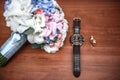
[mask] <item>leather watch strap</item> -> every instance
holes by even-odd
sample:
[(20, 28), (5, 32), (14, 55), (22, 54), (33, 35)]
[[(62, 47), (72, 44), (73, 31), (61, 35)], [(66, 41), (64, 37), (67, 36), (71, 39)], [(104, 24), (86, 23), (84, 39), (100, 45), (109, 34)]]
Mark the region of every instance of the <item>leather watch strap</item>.
[(75, 18), (73, 21), (73, 24), (74, 34), (80, 34), (80, 24), (81, 22), (79, 18)]
[(80, 71), (80, 45), (73, 45), (73, 54), (74, 52), (73, 57), (73, 73), (75, 77), (79, 77), (81, 72)]

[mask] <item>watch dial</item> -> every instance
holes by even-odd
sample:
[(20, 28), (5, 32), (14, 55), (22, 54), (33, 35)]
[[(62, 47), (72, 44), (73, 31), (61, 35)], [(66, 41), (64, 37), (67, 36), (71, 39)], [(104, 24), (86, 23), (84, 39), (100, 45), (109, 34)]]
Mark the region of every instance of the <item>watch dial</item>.
[(84, 41), (83, 42), (83, 37), (79, 34), (74, 34), (71, 38), (71, 43), (74, 45), (82, 45)]

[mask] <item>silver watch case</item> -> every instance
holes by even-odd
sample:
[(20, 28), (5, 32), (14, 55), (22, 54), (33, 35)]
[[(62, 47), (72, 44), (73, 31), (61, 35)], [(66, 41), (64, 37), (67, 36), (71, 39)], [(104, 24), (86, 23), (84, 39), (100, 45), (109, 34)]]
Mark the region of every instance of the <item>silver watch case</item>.
[(82, 46), (84, 42), (83, 37), (82, 35), (78, 34), (73, 34), (70, 39), (71, 44), (74, 45), (78, 45)]

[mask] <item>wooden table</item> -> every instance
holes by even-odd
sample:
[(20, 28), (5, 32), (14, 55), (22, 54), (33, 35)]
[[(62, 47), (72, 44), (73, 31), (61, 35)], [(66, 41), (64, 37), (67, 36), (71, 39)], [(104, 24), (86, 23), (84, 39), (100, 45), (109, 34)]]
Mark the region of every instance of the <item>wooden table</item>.
[[(66, 16), (65, 16), (69, 23), (69, 28), (67, 38), (66, 38), (64, 46), (55, 54), (48, 54), (44, 51), (40, 49), (32, 49), (29, 43), (27, 42), (16, 54), (9, 62), (5, 67), (0, 68), (0, 80), (79, 80), (120, 80), (120, 1), (116, 0), (64, 0), (57, 0), (60, 5), (63, 9), (65, 13)], [(73, 56), (71, 43), (70, 45), (69, 40), (71, 34), (72, 36), (72, 21), (74, 17), (80, 17), (82, 21), (81, 26), (81, 33), (84, 37), (85, 41), (84, 45), (81, 48), (81, 75), (79, 78), (75, 78), (72, 73), (72, 56)], [(10, 29), (6, 27), (5, 18), (4, 20), (3, 14), (4, 8), (3, 10), (3, 5), (5, 0), (0, 0), (0, 45), (1, 45), (7, 40), (11, 33)], [(90, 44), (89, 39), (89, 38), (92, 34), (93, 35), (97, 41), (97, 43), (96, 47), (94, 47)]]

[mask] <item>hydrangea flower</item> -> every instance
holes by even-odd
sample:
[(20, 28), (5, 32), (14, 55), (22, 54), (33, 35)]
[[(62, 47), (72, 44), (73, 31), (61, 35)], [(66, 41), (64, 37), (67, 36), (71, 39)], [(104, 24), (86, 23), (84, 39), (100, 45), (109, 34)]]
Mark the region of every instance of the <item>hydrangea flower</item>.
[(5, 3), (5, 7), (4, 5), (5, 10), (7, 10), (9, 5), (11, 4), (11, 0), (7, 0)]
[(53, 0), (32, 0), (32, 5), (33, 3), (34, 7), (43, 9), (44, 12), (48, 14), (51, 14), (55, 12), (55, 7), (53, 3)]

